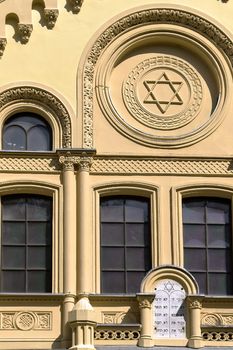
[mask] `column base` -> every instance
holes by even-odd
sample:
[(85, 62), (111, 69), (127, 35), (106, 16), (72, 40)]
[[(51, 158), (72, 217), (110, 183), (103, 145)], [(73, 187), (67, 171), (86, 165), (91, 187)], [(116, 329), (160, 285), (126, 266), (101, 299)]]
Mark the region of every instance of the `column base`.
[(153, 347), (154, 345), (154, 340), (150, 338), (143, 338), (143, 337), (139, 339), (138, 342), (138, 346), (145, 347)]
[(197, 349), (200, 348), (204, 347), (203, 343), (203, 339), (199, 337), (195, 338), (193, 338), (189, 339), (188, 343), (188, 347), (191, 348)]
[(83, 344), (79, 345), (75, 345), (69, 348), (69, 350), (95, 350), (95, 347), (91, 345), (86, 345)]

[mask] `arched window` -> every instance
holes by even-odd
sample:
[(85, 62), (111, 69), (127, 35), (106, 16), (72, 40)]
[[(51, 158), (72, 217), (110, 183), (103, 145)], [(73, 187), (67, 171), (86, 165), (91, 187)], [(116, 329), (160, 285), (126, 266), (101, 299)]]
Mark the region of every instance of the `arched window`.
[(6, 120), (3, 130), (3, 141), (2, 148), (5, 150), (32, 151), (48, 151), (52, 149), (52, 133), (51, 128), (47, 122), (41, 117), (33, 113), (26, 112), (22, 112), (14, 115)]
[(1, 233), (1, 266), (0, 291), (5, 293), (12, 292), (51, 292), (51, 272), (52, 250), (51, 240), (52, 236), (52, 202), (51, 198), (39, 195), (22, 194), (16, 195), (6, 195), (1, 198), (1, 216), (2, 220)]
[(104, 197), (101, 201), (101, 291), (107, 293), (132, 293), (139, 292), (141, 282), (146, 273), (151, 269), (151, 253), (150, 236), (149, 201), (147, 198), (128, 196), (116, 196), (114, 197)]
[(184, 267), (191, 272), (198, 282), (201, 293), (217, 295), (223, 295), (232, 294), (232, 244), (231, 221), (231, 200), (211, 197), (204, 197), (202, 198), (187, 198), (183, 200), (183, 223), (184, 245)]

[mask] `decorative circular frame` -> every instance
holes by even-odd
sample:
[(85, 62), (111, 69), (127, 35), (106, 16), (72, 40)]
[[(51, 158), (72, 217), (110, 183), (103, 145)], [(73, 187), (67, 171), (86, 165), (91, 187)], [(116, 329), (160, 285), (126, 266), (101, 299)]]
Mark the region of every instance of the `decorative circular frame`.
[[(79, 94), (79, 99), (84, 103), (80, 107), (80, 113), (83, 113), (83, 147), (93, 148), (93, 114), (94, 82), (100, 62), (99, 58), (104, 56), (105, 50), (111, 46), (114, 46), (110, 53), (113, 53), (116, 41), (127, 33), (133, 36), (133, 31), (140, 30), (142, 34), (144, 26), (158, 25), (159, 24), (177, 27), (183, 30), (183, 32), (191, 32), (190, 39), (197, 34), (202, 40), (210, 46), (215, 47), (216, 52), (220, 53), (221, 58), (216, 57), (220, 71), (223, 62), (228, 71), (224, 73), (230, 77), (233, 63), (233, 42), (220, 24), (214, 24), (212, 19), (207, 19), (208, 16), (202, 15), (195, 10), (181, 6), (164, 7), (164, 5), (157, 5), (155, 9), (151, 5), (129, 10), (110, 21), (106, 27), (106, 24), (100, 33), (100, 30), (88, 45), (82, 56), (80, 64), (81, 79), (77, 79), (80, 85)], [(176, 148), (190, 145), (208, 136), (220, 123), (226, 113), (222, 113), (220, 118), (213, 118), (205, 128), (200, 128), (192, 133), (180, 138), (169, 142), (165, 139), (152, 137), (148, 134), (145, 138), (136, 130), (132, 130), (117, 123), (121, 132), (128, 135), (131, 139), (148, 146), (166, 148), (169, 144), (169, 148)], [(210, 56), (213, 51), (204, 45), (201, 52), (208, 52)], [(223, 81), (227, 86), (229, 95), (231, 83), (228, 77), (228, 81)], [(228, 100), (228, 105), (231, 98), (231, 95)], [(222, 76), (221, 82), (225, 79)], [(226, 95), (221, 98), (225, 99)]]
[[(158, 56), (142, 61), (131, 71), (123, 85), (123, 96), (125, 104), (129, 111), (133, 116), (136, 119), (143, 124), (152, 128), (166, 130), (179, 128), (189, 123), (194, 119), (202, 101), (202, 87), (201, 82), (196, 72), (192, 68), (192, 67), (182, 60), (168, 56)], [(142, 106), (138, 99), (137, 86), (140, 79), (149, 71), (157, 68), (161, 68), (174, 70), (181, 75), (188, 86), (190, 90), (190, 98), (183, 111), (177, 114), (169, 116), (160, 116), (150, 112)]]

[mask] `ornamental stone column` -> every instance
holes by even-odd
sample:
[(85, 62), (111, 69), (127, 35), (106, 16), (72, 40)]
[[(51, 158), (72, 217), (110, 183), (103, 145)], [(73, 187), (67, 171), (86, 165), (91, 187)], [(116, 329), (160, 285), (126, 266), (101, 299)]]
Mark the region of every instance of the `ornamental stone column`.
[(77, 277), (77, 293), (86, 295), (92, 291), (92, 278), (91, 280), (92, 272), (92, 259), (91, 244), (92, 240), (91, 229), (91, 216), (92, 218), (91, 210), (92, 212), (91, 204), (92, 204), (90, 191), (89, 186), (89, 173), (93, 158), (84, 153), (79, 159), (78, 168), (78, 187), (77, 206), (78, 210), (77, 233), (77, 266), (78, 270)]
[(140, 314), (141, 326), (141, 331), (140, 338), (138, 342), (138, 345), (144, 347), (150, 347), (154, 346), (153, 334), (152, 323), (152, 303), (155, 297), (155, 294), (137, 294), (137, 299), (139, 303)]
[(201, 332), (201, 319), (202, 299), (196, 298), (194, 299), (190, 297), (189, 296), (187, 300), (189, 312), (189, 322), (190, 334), (190, 338), (188, 342), (188, 347), (195, 348), (200, 348), (204, 346), (202, 337)]
[(69, 346), (71, 337), (71, 330), (69, 326), (68, 319), (69, 312), (73, 309), (75, 303), (76, 287), (76, 204), (76, 190), (74, 169), (74, 165), (78, 162), (79, 158), (71, 155), (71, 152), (66, 152), (58, 158), (63, 167), (63, 288), (65, 295), (63, 306), (63, 313), (62, 317), (63, 329), (63, 346)]

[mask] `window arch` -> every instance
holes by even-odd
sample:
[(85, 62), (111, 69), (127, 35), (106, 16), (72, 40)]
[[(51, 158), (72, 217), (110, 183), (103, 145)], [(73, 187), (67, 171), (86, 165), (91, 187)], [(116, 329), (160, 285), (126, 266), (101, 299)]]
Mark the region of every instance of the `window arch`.
[(40, 116), (34, 113), (28, 112), (21, 112), (14, 115), (7, 119), (5, 123), (3, 128), (2, 147), (5, 150), (30, 151), (48, 151), (52, 150), (52, 131), (50, 125)]
[(183, 222), (184, 263), (184, 267), (191, 272), (198, 282), (201, 293), (219, 295), (226, 295), (232, 294), (232, 247), (231, 200), (227, 198), (211, 197), (207, 196), (205, 197), (191, 197), (183, 198), (182, 204)]
[(27, 194), (21, 194), (12, 195), (3, 195), (1, 198), (1, 215), (2, 219), (1, 232), (1, 263), (0, 288), (1, 292), (52, 292), (52, 286), (51, 280), (52, 272), (52, 198), (43, 195)]
[(139, 292), (141, 282), (146, 273), (151, 269), (151, 250), (150, 215), (150, 207), (148, 198), (132, 196), (110, 196), (101, 198), (101, 232), (100, 236), (101, 246), (101, 291), (108, 293), (132, 293)]

